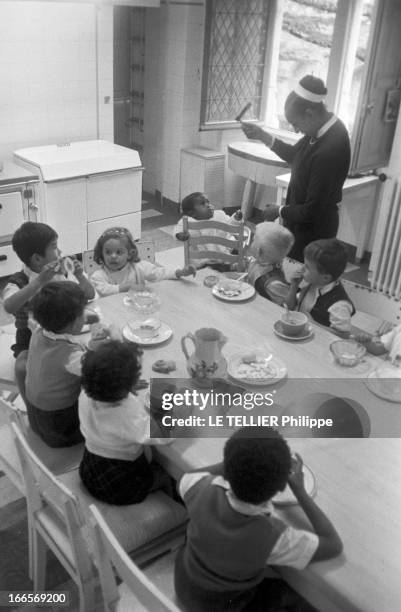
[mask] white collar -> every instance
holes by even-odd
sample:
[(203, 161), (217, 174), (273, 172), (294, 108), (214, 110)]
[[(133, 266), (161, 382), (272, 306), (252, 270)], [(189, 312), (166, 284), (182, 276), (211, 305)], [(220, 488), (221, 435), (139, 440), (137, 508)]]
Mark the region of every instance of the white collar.
[(333, 114), (331, 118), (319, 129), (317, 133), (316, 138), (317, 139), (324, 135), (336, 122), (337, 121), (337, 117)]
[(39, 273), (38, 273), (34, 271), (25, 264), (24, 264), (22, 272), (28, 277), (29, 281), (30, 282), (31, 282), (36, 278), (38, 277)]
[(256, 516), (274, 513), (274, 508), (272, 503), (270, 500), (262, 504), (256, 505), (238, 500), (232, 491), (228, 482), (221, 476), (217, 476), (212, 480), (212, 485), (219, 486), (225, 489), (227, 500), (232, 509), (241, 514), (249, 516)]
[(52, 340), (64, 340), (74, 344), (80, 344), (79, 340), (76, 335), (67, 333), (65, 334), (62, 333), (60, 334), (49, 331), (42, 328), (43, 337), (44, 336)]
[(331, 291), (339, 282), (340, 281), (336, 280), (326, 285), (321, 287), (317, 287), (317, 290), (320, 295), (323, 295)]

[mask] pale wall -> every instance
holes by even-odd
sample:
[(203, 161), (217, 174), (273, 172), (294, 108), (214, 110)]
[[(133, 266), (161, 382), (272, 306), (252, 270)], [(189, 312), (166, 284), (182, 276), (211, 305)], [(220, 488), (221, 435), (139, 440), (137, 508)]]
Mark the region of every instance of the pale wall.
[[(13, 150), (23, 147), (46, 144), (98, 138), (113, 140), (113, 124), (112, 7), (97, 8), (92, 4), (38, 2), (2, 1), (0, 5), (0, 79), (1, 87), (0, 110), (0, 159), (11, 156)], [(110, 96), (110, 104), (104, 104), (104, 96)]]

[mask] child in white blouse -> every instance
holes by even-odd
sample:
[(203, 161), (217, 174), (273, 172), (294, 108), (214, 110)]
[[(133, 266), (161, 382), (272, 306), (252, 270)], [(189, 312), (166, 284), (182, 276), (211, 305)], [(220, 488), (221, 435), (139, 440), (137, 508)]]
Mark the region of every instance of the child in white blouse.
[(184, 276), (195, 275), (195, 270), (192, 266), (182, 269), (170, 269), (145, 261), (140, 260), (137, 248), (131, 234), (128, 229), (121, 227), (114, 227), (105, 231), (98, 239), (94, 249), (94, 259), (101, 267), (92, 274), (91, 281), (100, 296), (105, 296), (137, 289), (143, 289), (146, 281), (153, 282), (168, 279), (179, 279)]
[(79, 411), (80, 427), (85, 440), (85, 451), (80, 466), (80, 476), (85, 486), (92, 495), (103, 502), (118, 505), (138, 503), (144, 500), (148, 493), (156, 488), (169, 487), (169, 479), (164, 473), (164, 481), (160, 474), (161, 468), (156, 464), (148, 462), (144, 452), (144, 446), (166, 444), (171, 443), (171, 438), (152, 437), (152, 433), (165, 435), (152, 419), (142, 400), (137, 396), (134, 389), (138, 383), (141, 371), (141, 361), (142, 351), (137, 345), (116, 340), (109, 340), (101, 344), (96, 350), (85, 353), (82, 360), (82, 390), (79, 400)]

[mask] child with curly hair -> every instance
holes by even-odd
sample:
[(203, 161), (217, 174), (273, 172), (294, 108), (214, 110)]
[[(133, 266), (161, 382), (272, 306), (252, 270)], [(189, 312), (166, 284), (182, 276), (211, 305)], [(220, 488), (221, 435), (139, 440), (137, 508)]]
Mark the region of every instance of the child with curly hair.
[(144, 452), (144, 445), (171, 443), (171, 438), (150, 438), (151, 416), (133, 390), (140, 377), (142, 351), (137, 345), (125, 343), (117, 340), (111, 340), (99, 346), (95, 351), (86, 353), (82, 360), (82, 390), (79, 402), (79, 414), (81, 429), (86, 441), (84, 454), (80, 467), (80, 476), (85, 486), (92, 495), (101, 501), (112, 504), (119, 505), (138, 503), (144, 500), (148, 493), (155, 488), (168, 487), (170, 483), (160, 478), (160, 467), (148, 462)]
[[(311, 607), (289, 588), (283, 580), (265, 577), (267, 566), (286, 566), (301, 570), (312, 562), (335, 557), (342, 552), (342, 542), (331, 522), (305, 490), (301, 456), (292, 459), (288, 445), (277, 431), (266, 427), (245, 427), (235, 432), (225, 443), (223, 465), (212, 466), (204, 470), (185, 474), (179, 484), (179, 492), (187, 507), (189, 518), (186, 541), (175, 561), (175, 590), (182, 607), (193, 612), (253, 611), (262, 612), (283, 610), (296, 612), (312, 612)], [(276, 515), (272, 499), (279, 491), (283, 491), (288, 484), (311, 525), (306, 529), (294, 528)]]
[(156, 265), (148, 261), (140, 260), (137, 248), (131, 234), (128, 229), (121, 227), (114, 227), (105, 231), (98, 239), (94, 249), (94, 259), (101, 267), (92, 274), (91, 281), (100, 296), (105, 296), (129, 291), (135, 289), (139, 290), (143, 289), (146, 281), (153, 282), (168, 279), (179, 279), (184, 276), (195, 275), (196, 270), (192, 267), (181, 269), (171, 269)]

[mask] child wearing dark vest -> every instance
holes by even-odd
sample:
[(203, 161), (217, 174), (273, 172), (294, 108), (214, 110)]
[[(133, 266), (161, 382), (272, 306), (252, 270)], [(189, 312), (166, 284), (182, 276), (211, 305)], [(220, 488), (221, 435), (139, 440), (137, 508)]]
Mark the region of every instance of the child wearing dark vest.
[(135, 388), (140, 378), (142, 350), (136, 345), (116, 340), (105, 342), (94, 351), (86, 353), (82, 361), (82, 390), (79, 402), (79, 415), (82, 432), (85, 438), (85, 451), (80, 467), (80, 475), (83, 483), (91, 495), (104, 502), (117, 505), (132, 504), (142, 502), (150, 491), (159, 488), (171, 489), (170, 479), (157, 464), (148, 462), (145, 452), (145, 446), (171, 443), (172, 439), (155, 437), (163, 434), (157, 424), (153, 422), (143, 400), (136, 395)]
[(24, 265), (22, 270), (10, 276), (3, 292), (4, 307), (5, 311), (15, 316), (16, 338), (15, 343), (11, 348), (16, 359), (16, 378), (20, 391), (24, 396), (24, 387), (27, 353), (31, 337), (31, 331), (29, 317), (30, 301), (37, 292), (48, 282), (52, 280), (67, 280), (75, 282), (81, 287), (87, 300), (95, 298), (95, 291), (84, 274), (82, 266), (78, 260), (74, 260), (74, 269), (73, 273), (62, 271), (60, 265), (60, 252), (58, 246), (58, 236), (55, 230), (45, 223), (24, 222), (15, 232), (12, 239), (12, 247)]
[[(270, 428), (246, 427), (235, 432), (225, 445), (223, 466), (215, 466), (208, 471), (185, 474), (179, 484), (179, 491), (186, 505), (190, 519), (187, 531), (187, 541), (177, 556), (175, 571), (175, 591), (184, 608), (193, 612), (235, 612), (244, 611), (265, 612), (283, 610), (309, 611), (313, 609), (290, 589), (284, 581), (276, 578), (265, 578), (268, 565), (280, 565), (302, 569), (312, 561), (331, 558), (341, 553), (342, 543), (334, 527), (305, 490), (301, 457), (292, 458), (287, 444), (277, 431)], [(272, 498), (288, 484), (313, 527), (310, 531), (292, 528), (275, 514)]]
[(354, 306), (339, 279), (347, 264), (347, 252), (343, 245), (336, 238), (317, 240), (304, 247), (304, 265), (293, 273), (290, 284), (290, 290), (286, 301), (289, 308), (308, 314), (318, 323), (330, 328), (339, 335), (347, 338), (351, 330), (351, 318), (355, 311)]
[(51, 281), (46, 284), (32, 300), (33, 316), (40, 326), (35, 329), (32, 336), (28, 353), (26, 379), (26, 400), (29, 422), (33, 430), (51, 447), (66, 447), (82, 442), (83, 438), (79, 428), (78, 401), (80, 390), (80, 363), (85, 347), (78, 335), (81, 331), (84, 323), (84, 311), (86, 300), (84, 293), (78, 284), (70, 281)]

